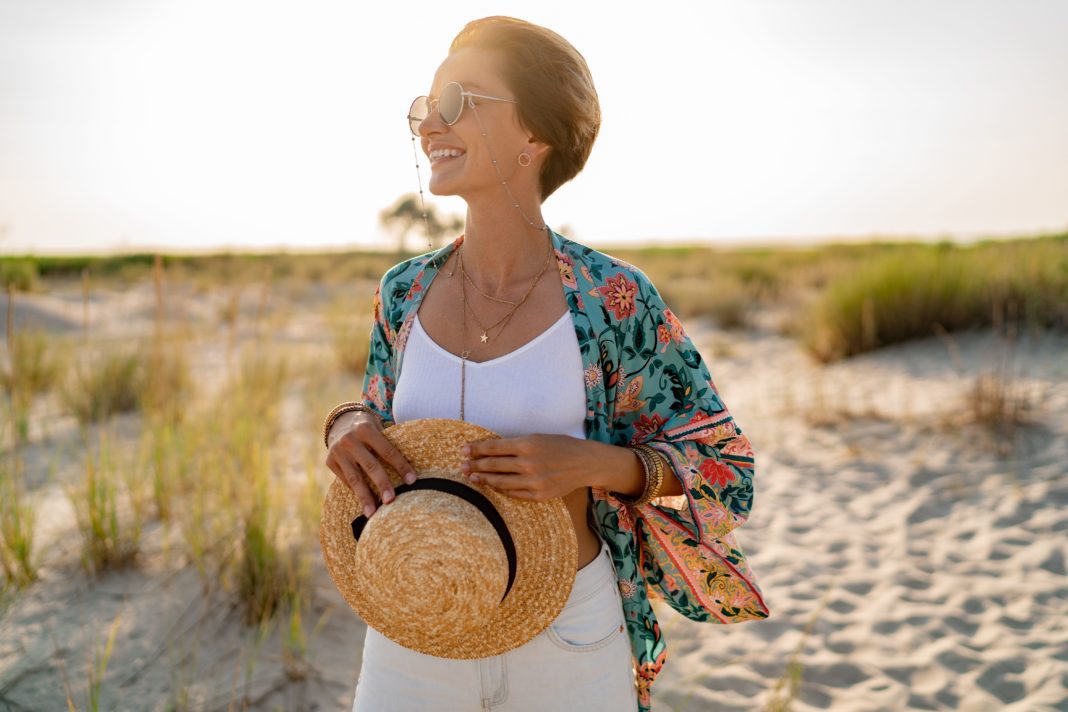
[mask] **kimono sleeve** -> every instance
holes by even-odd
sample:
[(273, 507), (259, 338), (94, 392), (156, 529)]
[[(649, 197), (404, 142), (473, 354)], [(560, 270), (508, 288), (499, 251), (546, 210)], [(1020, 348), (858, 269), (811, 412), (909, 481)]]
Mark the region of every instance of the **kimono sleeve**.
[(383, 420), (386, 425), (393, 423), (392, 404), (396, 381), (394, 369), (393, 346), (395, 335), (386, 316), (388, 314), (387, 305), (383, 305), (383, 295), (389, 292), (385, 289), (389, 272), (380, 281), (374, 294), (372, 307), (373, 319), (369, 337), (368, 357), (362, 384), (361, 401), (373, 409)]
[[(753, 504), (754, 457), (751, 444), (722, 401), (707, 366), (677, 318), (666, 305), (654, 284), (639, 270), (635, 270), (637, 307), (620, 349), (621, 364), (628, 368), (622, 399), (617, 396), (615, 429), (624, 429), (626, 445), (646, 444), (665, 456), (673, 476), (680, 482), (685, 496), (658, 498), (635, 509), (638, 516), (667, 517), (686, 528), (693, 546), (724, 538), (747, 519)], [(680, 503), (678, 508), (665, 503), (671, 500)]]

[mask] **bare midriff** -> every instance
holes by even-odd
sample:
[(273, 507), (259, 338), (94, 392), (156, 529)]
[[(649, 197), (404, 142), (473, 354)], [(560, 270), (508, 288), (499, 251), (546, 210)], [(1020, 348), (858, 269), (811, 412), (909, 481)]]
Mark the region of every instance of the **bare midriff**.
[(569, 511), (576, 535), (578, 552), (577, 570), (582, 568), (593, 561), (600, 552), (601, 544), (599, 537), (588, 525), (587, 514), (589, 503), (589, 487), (581, 487), (564, 496), (563, 499)]

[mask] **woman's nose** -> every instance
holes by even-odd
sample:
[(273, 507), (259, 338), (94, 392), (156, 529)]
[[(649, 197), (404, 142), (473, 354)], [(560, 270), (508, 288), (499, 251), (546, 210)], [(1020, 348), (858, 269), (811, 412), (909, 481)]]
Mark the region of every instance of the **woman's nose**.
[(446, 125), (436, 107), (429, 112), (427, 116), (419, 125), (418, 129), (421, 136), (428, 136), (433, 133), (439, 133), (445, 129)]

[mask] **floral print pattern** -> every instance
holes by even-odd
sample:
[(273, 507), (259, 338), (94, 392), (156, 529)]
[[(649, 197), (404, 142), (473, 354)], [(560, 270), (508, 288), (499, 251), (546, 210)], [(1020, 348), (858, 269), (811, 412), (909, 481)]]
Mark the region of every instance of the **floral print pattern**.
[(627, 278), (622, 272), (612, 277), (608, 277), (605, 285), (596, 288), (602, 297), (606, 306), (613, 311), (613, 315), (617, 321), (622, 321), (633, 315), (635, 311), (635, 295), (637, 291), (637, 285), (634, 281)]
[[(621, 446), (645, 443), (665, 456), (685, 495), (660, 498), (639, 507), (626, 506), (604, 489), (590, 488), (592, 518), (613, 557), (632, 650), (639, 712), (651, 711), (651, 686), (667, 659), (666, 643), (650, 602), (659, 598), (690, 620), (723, 624), (768, 618), (769, 609), (732, 530), (746, 521), (753, 506), (754, 457), (750, 443), (723, 403), (705, 363), (682, 326), (646, 275), (633, 265), (550, 231), (562, 284), (583, 359), (587, 405), (586, 438)], [(392, 424), (392, 397), (403, 362), (405, 344), (421, 299), (442, 264), (464, 242), (463, 234), (445, 247), (402, 261), (385, 272), (373, 297), (370, 348), (360, 399)]]

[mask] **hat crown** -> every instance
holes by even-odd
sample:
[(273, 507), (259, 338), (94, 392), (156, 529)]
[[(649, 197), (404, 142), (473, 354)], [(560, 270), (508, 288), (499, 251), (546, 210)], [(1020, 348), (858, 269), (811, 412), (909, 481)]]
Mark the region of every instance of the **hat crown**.
[(432, 636), (435, 623), (448, 627), (447, 635), (454, 635), (457, 627), (477, 631), (493, 616), (505, 597), (509, 579), (509, 565), (506, 552), (496, 529), (473, 504), (464, 499), (433, 490), (416, 490), (400, 493), (390, 506), (382, 508), (368, 520), (356, 551), (356, 584), (376, 596), (392, 597), (390, 605), (406, 612), (411, 625)]

